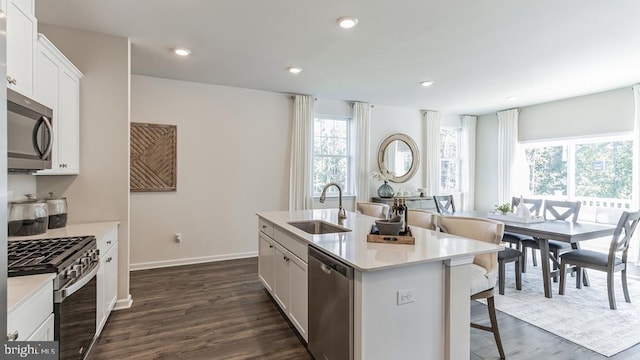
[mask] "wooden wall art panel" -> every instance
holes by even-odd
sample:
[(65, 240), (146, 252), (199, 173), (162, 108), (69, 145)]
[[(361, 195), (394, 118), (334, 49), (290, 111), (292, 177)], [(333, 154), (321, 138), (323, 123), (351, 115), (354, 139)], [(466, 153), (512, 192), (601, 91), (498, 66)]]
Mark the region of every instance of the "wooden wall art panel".
[(177, 158), (176, 154), (177, 140), (177, 127), (173, 125), (167, 125), (140, 123), (131, 123), (130, 148), (130, 191), (135, 192), (166, 191), (176, 191), (177, 169)]

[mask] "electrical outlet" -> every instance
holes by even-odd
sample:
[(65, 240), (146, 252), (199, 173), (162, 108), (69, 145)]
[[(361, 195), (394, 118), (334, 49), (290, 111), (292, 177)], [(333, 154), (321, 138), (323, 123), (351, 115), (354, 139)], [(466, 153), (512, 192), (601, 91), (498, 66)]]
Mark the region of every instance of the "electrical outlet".
[(401, 305), (411, 303), (415, 301), (415, 289), (411, 289), (401, 290), (397, 291), (397, 305)]
[(175, 236), (175, 240), (177, 243), (181, 243), (183, 239), (182, 238), (182, 234), (180, 233), (176, 233)]

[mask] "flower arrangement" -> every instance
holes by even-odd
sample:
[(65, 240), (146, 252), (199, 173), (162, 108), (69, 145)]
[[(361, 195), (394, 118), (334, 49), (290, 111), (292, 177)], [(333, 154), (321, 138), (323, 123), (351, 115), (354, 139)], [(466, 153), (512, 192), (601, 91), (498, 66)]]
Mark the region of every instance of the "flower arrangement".
[(495, 205), (495, 211), (502, 214), (507, 214), (512, 212), (512, 208), (511, 203), (504, 203), (504, 204), (497, 206), (499, 205)]
[(395, 176), (394, 172), (387, 170), (389, 169), (384, 168), (379, 172), (373, 172), (371, 173), (371, 177), (382, 181), (386, 183), (392, 178)]

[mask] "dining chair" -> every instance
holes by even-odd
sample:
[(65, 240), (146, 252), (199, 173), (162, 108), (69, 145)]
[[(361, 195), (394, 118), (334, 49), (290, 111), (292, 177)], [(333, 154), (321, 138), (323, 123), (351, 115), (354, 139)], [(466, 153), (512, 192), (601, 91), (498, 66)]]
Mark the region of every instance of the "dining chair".
[(414, 226), (431, 230), (436, 230), (436, 213), (428, 210), (418, 209), (408, 209), (407, 218), (408, 216), (407, 224), (410, 226)]
[(516, 289), (521, 291), (522, 285), (522, 263), (523, 255), (522, 251), (508, 247), (505, 247), (504, 249), (498, 252), (498, 262), (499, 274), (498, 276), (499, 292), (500, 295), (504, 295), (505, 290), (506, 264), (510, 262), (514, 262), (514, 268), (516, 283)]
[[(543, 217), (545, 220), (553, 220), (570, 221), (576, 224), (582, 203), (578, 201), (567, 201), (545, 200), (544, 205)], [(549, 249), (552, 255), (553, 269), (557, 270), (559, 267), (558, 259), (560, 254), (579, 247), (577, 243), (572, 245), (566, 242), (548, 239)], [(539, 250), (539, 245), (536, 239), (532, 238), (522, 240), (523, 254), (523, 263), (526, 268), (527, 248), (531, 249), (533, 264), (537, 266), (534, 250)], [(557, 276), (554, 276), (554, 281), (557, 281)]]
[(587, 268), (605, 272), (607, 273), (607, 285), (609, 304), (612, 311), (617, 309), (615, 298), (614, 279), (615, 272), (621, 271), (622, 284), (625, 301), (631, 303), (627, 283), (627, 259), (630, 240), (638, 224), (640, 217), (640, 211), (630, 212), (625, 212), (622, 213), (612, 237), (608, 253), (603, 253), (595, 251), (578, 249), (561, 254), (559, 294), (563, 296), (565, 292), (566, 276), (566, 266), (569, 264), (576, 266), (576, 288), (581, 289), (582, 286), (580, 269)]
[(360, 202), (356, 202), (356, 210), (361, 214), (379, 218), (384, 219), (388, 218), (390, 208), (389, 205), (382, 203)]
[[(522, 241), (527, 240), (535, 240), (530, 236), (509, 232), (505, 232), (503, 238), (503, 242), (509, 243), (510, 248), (514, 245), (517, 250), (522, 251)], [(523, 198), (522, 201), (529, 210), (532, 215), (539, 216), (542, 207), (543, 199)], [(526, 272), (526, 252), (521, 252), (522, 257), (521, 268), (521, 272)], [(511, 204), (513, 208), (520, 205), (520, 197), (512, 197)], [(532, 258), (537, 266), (537, 260), (532, 250)], [(515, 253), (511, 252), (510, 254), (515, 257)]]
[(434, 195), (433, 198), (436, 208), (436, 209), (439, 214), (443, 214), (452, 213), (456, 211), (454, 201), (452, 195)]
[[(495, 340), (501, 359), (505, 358), (504, 351), (500, 336), (496, 314), (494, 299), (494, 290), (498, 275), (498, 257), (497, 253), (475, 255), (469, 271), (471, 277), (470, 286), (471, 300), (481, 299), (486, 298), (491, 326), (487, 326), (474, 323), (470, 323), (471, 327), (491, 332), (493, 333)], [(504, 223), (488, 219), (468, 217), (440, 216), (438, 214), (436, 221), (441, 231), (452, 234), (494, 244), (499, 244), (502, 238), (504, 231)]]

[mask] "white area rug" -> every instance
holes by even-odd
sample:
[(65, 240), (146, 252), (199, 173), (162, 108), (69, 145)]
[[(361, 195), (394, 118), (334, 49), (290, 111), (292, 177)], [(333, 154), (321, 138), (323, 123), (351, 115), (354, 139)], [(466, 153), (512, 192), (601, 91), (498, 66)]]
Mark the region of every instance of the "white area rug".
[(591, 286), (580, 289), (575, 288), (575, 278), (568, 276), (565, 295), (558, 295), (558, 283), (552, 283), (552, 299), (544, 297), (541, 268), (529, 265), (527, 273), (523, 274), (522, 291), (516, 290), (513, 263), (507, 265), (507, 276), (504, 296), (497, 293), (497, 284), (495, 298), (496, 308), (501, 311), (608, 357), (640, 343), (640, 280), (628, 273), (628, 284), (632, 303), (625, 303), (622, 288), (620, 271), (615, 274), (615, 292), (618, 310), (610, 310), (606, 286), (606, 273), (592, 270), (588, 270)]

